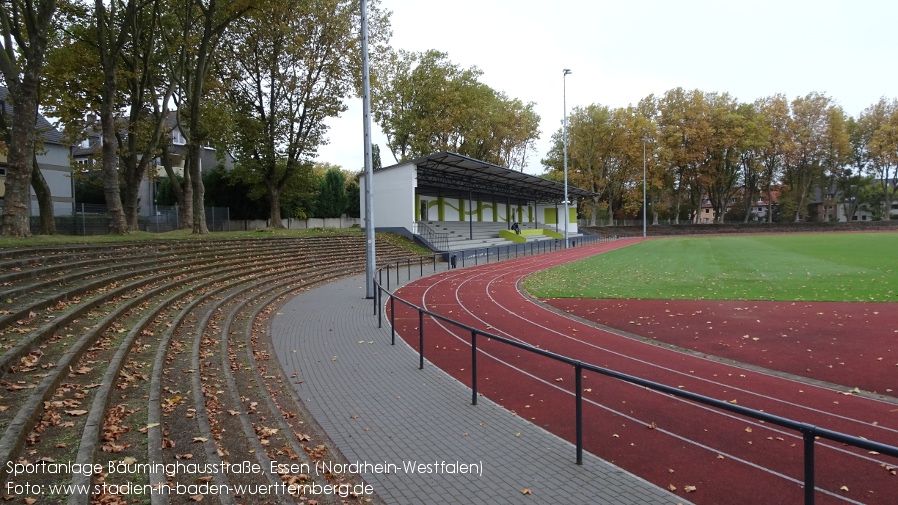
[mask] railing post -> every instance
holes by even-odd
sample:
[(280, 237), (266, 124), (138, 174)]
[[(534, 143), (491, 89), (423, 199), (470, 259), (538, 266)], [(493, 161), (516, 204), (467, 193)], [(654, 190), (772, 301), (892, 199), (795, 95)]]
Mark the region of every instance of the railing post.
[(477, 405), (477, 396), (478, 392), (477, 381), (477, 333), (473, 329), (471, 333), (472, 337), (472, 387), (471, 385), (472, 393), (472, 405)]
[(376, 310), (378, 317), (378, 329), (382, 328), (382, 288), (378, 285), (376, 285), (377, 291), (376, 302), (375, 300), (377, 310)]
[(411, 271), (410, 258), (407, 258), (407, 266), (408, 276), (408, 280), (411, 281)]
[(396, 279), (397, 289), (400, 285), (400, 260), (396, 260)]
[(803, 431), (804, 449), (804, 487), (805, 505), (814, 505), (815, 491), (814, 444), (815, 442), (814, 429)]
[(423, 277), (423, 256), (422, 256), (418, 258), (420, 258), (420, 276)]
[(391, 345), (395, 345), (395, 339), (396, 335), (395, 326), (395, 295), (391, 294), (390, 296), (391, 314)]
[(389, 262), (385, 267), (387, 272), (387, 276), (386, 274), (387, 280), (387, 290), (390, 290), (390, 267)]
[(423, 369), (424, 365), (424, 338), (423, 315), (423, 310), (419, 309), (419, 369)]
[(578, 364), (575, 367), (576, 378), (575, 376), (576, 402), (576, 465), (583, 465), (583, 445), (582, 392), (582, 366)]

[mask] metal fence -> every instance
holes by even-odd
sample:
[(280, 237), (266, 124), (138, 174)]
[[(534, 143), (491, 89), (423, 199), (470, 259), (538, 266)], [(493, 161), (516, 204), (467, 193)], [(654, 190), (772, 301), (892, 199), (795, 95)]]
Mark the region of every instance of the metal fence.
[[(418, 312), (418, 367), (423, 370), (426, 334), (424, 315), (428, 316), (434, 321), (440, 321), (470, 334), (471, 405), (476, 405), (478, 394), (478, 341), (485, 339), (513, 347), (532, 354), (536, 358), (549, 359), (569, 365), (574, 375), (576, 464), (582, 464), (583, 444), (583, 390), (582, 381), (583, 371), (589, 371), (675, 397), (785, 428), (800, 433), (803, 441), (804, 501), (805, 505), (813, 505), (815, 501), (815, 447), (818, 438), (898, 458), (898, 447), (892, 446), (763, 412), (630, 375), (548, 351), (459, 322), (416, 305), (395, 295), (394, 291), (390, 291), (391, 266), (395, 265), (396, 282), (398, 286), (400, 270), (407, 269), (409, 281), (412, 276), (411, 260), (400, 260), (380, 268), (374, 281), (376, 293), (374, 300), (374, 312), (378, 319), (378, 327), (382, 326), (383, 297), (386, 292), (390, 306), (391, 344), (395, 345), (396, 336), (395, 327), (396, 301)], [(516, 251), (504, 251), (503, 256), (496, 247), (495, 261), (517, 258)], [(444, 255), (433, 255), (433, 272), (437, 272), (437, 261)], [(538, 248), (537, 253), (555, 251), (556, 247)], [(446, 270), (457, 267), (451, 261), (446, 261)], [(423, 276), (424, 262), (423, 257), (420, 261), (420, 275)], [(484, 256), (487, 264), (493, 255), (488, 253)], [(590, 238), (587, 244), (598, 240)]]
[[(100, 204), (75, 203), (69, 215), (56, 213), (54, 217), (57, 233), (65, 235), (104, 235), (110, 233), (108, 206)], [(160, 233), (177, 230), (180, 210), (178, 206), (162, 206), (152, 205), (147, 213), (143, 213), (138, 216), (138, 230), (147, 232)], [(204, 207), (207, 226), (210, 231), (229, 231), (230, 222), (229, 217), (229, 208), (213, 207)], [(37, 235), (40, 231), (40, 218), (32, 215), (31, 222), (32, 233)]]

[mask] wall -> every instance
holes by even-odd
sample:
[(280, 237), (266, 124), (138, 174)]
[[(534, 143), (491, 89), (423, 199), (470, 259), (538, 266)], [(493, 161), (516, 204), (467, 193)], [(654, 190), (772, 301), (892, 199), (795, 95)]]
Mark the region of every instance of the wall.
[[(537, 221), (562, 233), (564, 232), (564, 223), (562, 219), (564, 212), (564, 206), (561, 204), (556, 207), (555, 205), (538, 205), (536, 211), (537, 217)], [(577, 214), (577, 206), (573, 204), (568, 207), (569, 212), (568, 233), (578, 233)]]
[[(361, 222), (360, 218), (353, 218), (344, 217), (340, 218), (312, 218), (304, 220), (289, 218), (281, 220), (287, 229), (335, 228), (350, 228), (354, 226), (360, 226)], [(230, 231), (252, 231), (266, 228), (270, 225), (268, 220), (230, 220)]]
[[(385, 170), (380, 171), (373, 174), (374, 180), (373, 184), (374, 206), (373, 213), (375, 229), (386, 228), (403, 228), (409, 230), (414, 230), (415, 205), (416, 167), (412, 164), (404, 164)], [(365, 197), (368, 179), (363, 175), (360, 179), (360, 215), (365, 217), (366, 207)]]
[[(71, 215), (73, 202), (71, 171), (69, 159), (69, 147), (57, 144), (45, 143), (43, 147), (44, 151), (38, 158), (38, 162), (42, 174), (48, 185), (53, 203), (54, 215)], [(41, 215), (36, 196), (31, 188), (31, 196), (30, 215), (35, 216)]]

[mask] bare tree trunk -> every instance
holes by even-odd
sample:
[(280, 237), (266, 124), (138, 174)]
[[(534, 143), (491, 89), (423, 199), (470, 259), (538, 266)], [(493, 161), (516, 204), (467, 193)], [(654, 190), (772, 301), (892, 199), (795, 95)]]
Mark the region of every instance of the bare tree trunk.
[(674, 224), (679, 224), (679, 218), (681, 207), (682, 178), (679, 174), (678, 178), (676, 194), (675, 203)]
[(14, 87), (10, 85), (10, 96), (13, 109), (7, 154), (7, 175), (5, 183), (5, 191), (3, 217), (3, 234), (7, 236), (24, 237), (30, 236), (30, 195), (31, 179), (33, 171), (34, 147), (36, 135), (37, 79), (29, 79), (27, 77)]
[[(119, 175), (117, 124), (115, 116), (115, 108), (118, 91), (117, 71), (123, 35), (121, 31), (117, 33), (110, 33), (110, 18), (115, 18), (117, 5), (112, 3), (112, 13), (108, 16), (105, 6), (101, 0), (95, 0), (96, 26), (100, 61), (103, 72), (103, 86), (100, 111), (102, 134), (102, 168), (105, 199), (109, 216), (109, 229), (111, 234), (126, 234), (128, 229), (121, 198)], [(128, 13), (132, 12), (133, 0), (128, 5)], [(127, 30), (124, 26), (120, 30)]]
[(189, 171), (191, 180), (190, 185), (192, 192), (192, 204), (191, 211), (193, 216), (192, 229), (194, 234), (205, 234), (209, 233), (206, 222), (204, 208), (204, 187), (202, 179), (202, 169), (199, 157), (201, 149), (200, 144), (192, 144), (188, 146), (189, 152), (185, 169), (185, 174)]
[(56, 231), (53, 206), (51, 193), (47, 183), (40, 170), (36, 156), (33, 157), (31, 184), (37, 198), (40, 212), (41, 234), (46, 235), (55, 235)]
[(608, 210), (609, 215), (608, 218), (608, 223), (610, 227), (615, 225), (614, 221), (613, 202), (613, 191), (609, 188), (608, 195), (609, 193)]
[(101, 112), (102, 136), (103, 140), (102, 151), (102, 166), (104, 195), (109, 216), (109, 233), (114, 234), (126, 234), (128, 230), (121, 199), (118, 165), (117, 146), (117, 140), (115, 136), (115, 121), (112, 109), (111, 97), (104, 98)]
[(122, 205), (126, 224), (129, 230), (139, 230), (138, 220), (139, 208), (138, 195), (141, 179), (135, 177), (135, 172), (126, 168), (123, 172), (124, 180), (124, 186), (122, 190)]
[(163, 142), (160, 146), (161, 150), (161, 162), (170, 182), (170, 186), (174, 194), (179, 207), (178, 224), (178, 229), (187, 230), (192, 228), (192, 209), (193, 203), (192, 198), (193, 190), (189, 182), (189, 174), (185, 172), (185, 179), (183, 183), (175, 174), (168, 143)]
[(6, 174), (2, 234), (8, 236), (26, 237), (31, 235), (29, 210), (30, 204), (30, 190), (36, 134), (36, 119), (41, 71), (43, 67), (51, 24), (56, 7), (56, 0), (41, 0), (25, 2), (1, 2), (0, 7), (4, 21), (0, 27), (0, 35), (4, 40), (0, 65), (12, 109), (12, 118), (7, 147), (7, 170)]
[(269, 187), (270, 207), (270, 226), (273, 228), (280, 229), (284, 227), (281, 215), (280, 202), (281, 192), (279, 188), (275, 187)]

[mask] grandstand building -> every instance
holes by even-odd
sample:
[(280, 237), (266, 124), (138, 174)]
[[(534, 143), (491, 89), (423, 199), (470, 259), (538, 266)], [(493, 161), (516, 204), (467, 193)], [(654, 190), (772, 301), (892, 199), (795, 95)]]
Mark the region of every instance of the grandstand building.
[[(520, 172), (454, 153), (444, 151), (375, 170), (373, 174), (374, 216), (375, 230), (399, 233), (420, 241), (436, 251), (458, 250), (546, 239), (562, 239), (565, 231), (564, 200), (564, 184)], [(570, 204), (567, 219), (568, 238), (574, 241), (579, 234), (577, 224), (577, 200), (595, 195), (590, 191), (568, 186)], [(364, 176), (360, 180), (361, 215), (365, 215), (365, 195), (368, 182)], [(510, 231), (514, 222), (520, 223), (521, 234)]]

